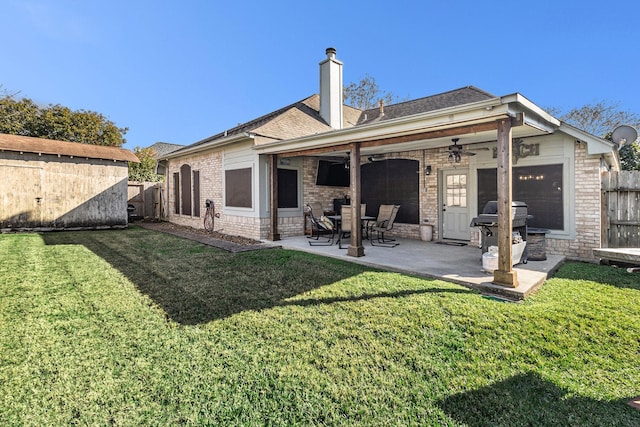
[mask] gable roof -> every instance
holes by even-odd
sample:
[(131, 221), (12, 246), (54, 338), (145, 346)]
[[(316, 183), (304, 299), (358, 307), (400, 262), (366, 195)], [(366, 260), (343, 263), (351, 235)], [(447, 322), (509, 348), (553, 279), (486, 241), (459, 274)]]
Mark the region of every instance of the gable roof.
[(425, 112), (438, 110), (495, 98), (495, 96), (471, 85), (461, 88), (417, 99), (395, 104), (385, 105), (383, 110), (384, 114), (380, 117), (380, 108), (378, 107), (363, 111), (357, 125), (361, 125), (378, 122)]
[(0, 151), (25, 152), (41, 154), (61, 155), (88, 158), (125, 161), (138, 163), (139, 159), (131, 151), (116, 147), (103, 146), (38, 138), (16, 135), (0, 134)]
[[(319, 95), (315, 94), (277, 110), (209, 137), (185, 147), (189, 149), (229, 137), (250, 133), (274, 140), (281, 140), (299, 137), (311, 134), (327, 132), (333, 129), (319, 115)], [(361, 114), (360, 110), (344, 105), (343, 114), (343, 120), (346, 127), (355, 126)]]
[[(200, 147), (208, 146), (217, 142), (230, 141), (230, 137), (240, 137), (244, 135), (256, 135), (264, 138), (260, 144), (291, 139), (328, 132), (335, 130), (328, 125), (321, 117), (319, 111), (320, 97), (317, 93), (299, 101), (267, 114), (172, 152), (172, 156), (192, 152)], [(392, 104), (384, 107), (384, 115), (380, 117), (380, 108), (375, 108), (363, 111), (347, 105), (343, 105), (343, 128), (349, 128), (416, 114), (495, 98), (495, 96), (473, 86), (468, 86), (461, 88), (430, 96), (396, 104)]]

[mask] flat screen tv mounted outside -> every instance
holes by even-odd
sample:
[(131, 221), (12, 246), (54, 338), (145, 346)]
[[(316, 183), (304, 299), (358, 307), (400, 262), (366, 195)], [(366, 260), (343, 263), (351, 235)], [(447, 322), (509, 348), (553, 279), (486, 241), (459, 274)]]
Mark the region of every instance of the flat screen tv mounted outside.
[(319, 159), (316, 178), (316, 185), (322, 186), (350, 187), (350, 176), (349, 169), (345, 168), (345, 164), (342, 162), (338, 162)]

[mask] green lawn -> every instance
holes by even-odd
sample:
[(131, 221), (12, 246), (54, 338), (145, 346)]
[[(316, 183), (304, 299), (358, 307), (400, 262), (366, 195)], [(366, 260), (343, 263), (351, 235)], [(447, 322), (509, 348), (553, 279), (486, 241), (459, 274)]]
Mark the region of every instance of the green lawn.
[(569, 262), (536, 295), (519, 304), (497, 302), (456, 284), (373, 270), (357, 265), (297, 252), (274, 249), (233, 254), (179, 238), (138, 228), (121, 231), (106, 231), (0, 235), (0, 425), (356, 425), (583, 426), (640, 425), (640, 413), (625, 403), (640, 393), (640, 275), (609, 267)]

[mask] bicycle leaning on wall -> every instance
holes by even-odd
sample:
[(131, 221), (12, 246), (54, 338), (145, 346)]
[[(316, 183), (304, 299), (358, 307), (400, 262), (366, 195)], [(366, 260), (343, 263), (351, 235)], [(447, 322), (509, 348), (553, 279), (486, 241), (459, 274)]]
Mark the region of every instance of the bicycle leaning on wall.
[(206, 231), (211, 232), (214, 230), (215, 220), (216, 215), (215, 212), (214, 202), (208, 198), (205, 203), (206, 208), (206, 212), (204, 218), (204, 227)]

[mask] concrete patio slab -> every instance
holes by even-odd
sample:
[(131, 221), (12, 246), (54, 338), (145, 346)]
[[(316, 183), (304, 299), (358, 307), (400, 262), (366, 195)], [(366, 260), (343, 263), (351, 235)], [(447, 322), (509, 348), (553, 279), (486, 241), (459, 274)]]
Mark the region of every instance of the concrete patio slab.
[(515, 289), (493, 284), (493, 275), (483, 271), (481, 250), (477, 247), (469, 245), (461, 246), (407, 239), (398, 239), (400, 245), (393, 248), (373, 246), (366, 240), (364, 244), (365, 257), (355, 257), (347, 256), (347, 250), (339, 249), (337, 245), (327, 246), (310, 246), (308, 237), (301, 236), (284, 238), (278, 242), (284, 249), (293, 249), (341, 259), (377, 268), (449, 281), (477, 289), (484, 293), (503, 297), (513, 300), (521, 300), (537, 290), (556, 270), (565, 260), (563, 256), (548, 255), (545, 261), (530, 261), (526, 264), (519, 264), (513, 268), (517, 273), (519, 284)]

